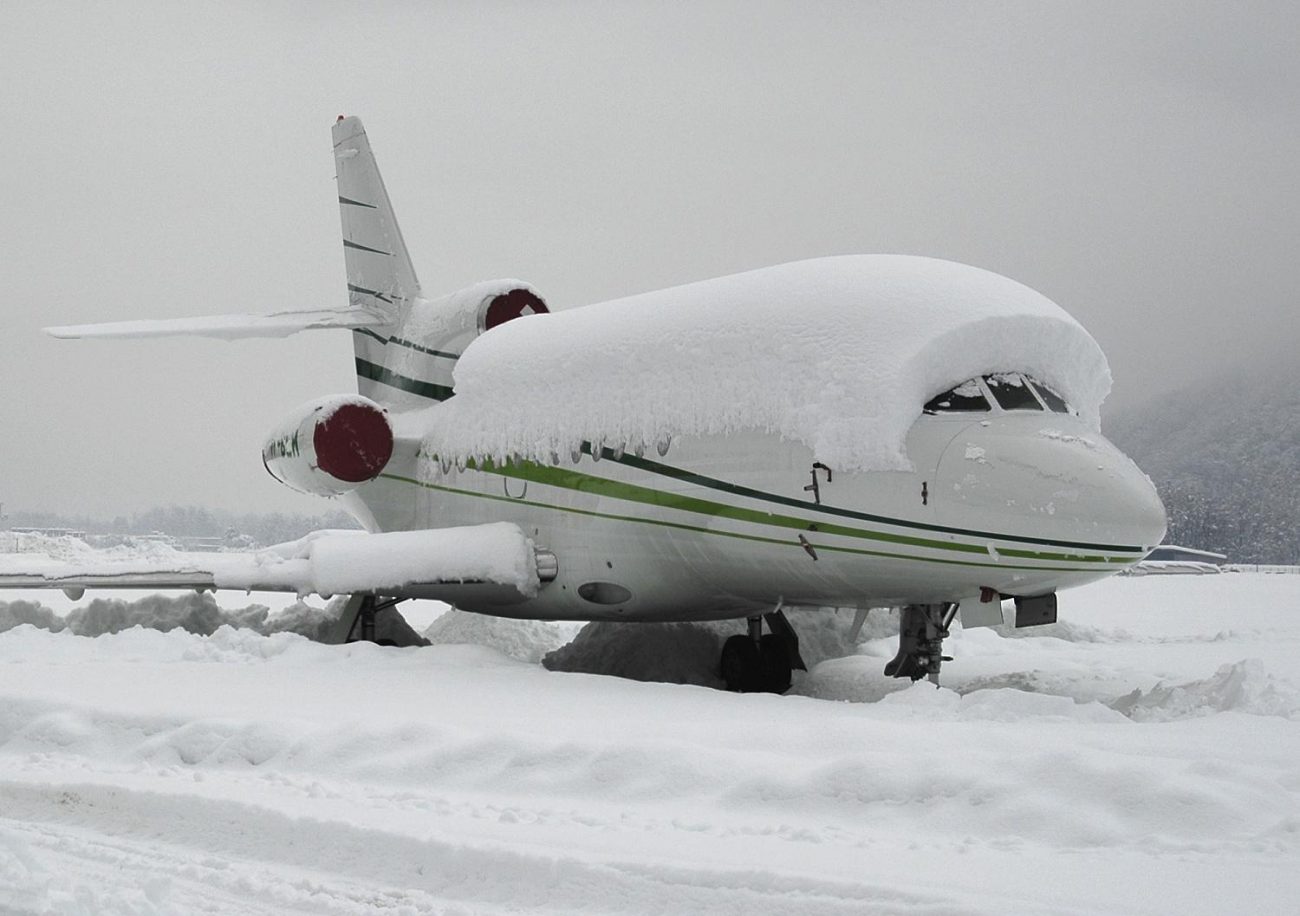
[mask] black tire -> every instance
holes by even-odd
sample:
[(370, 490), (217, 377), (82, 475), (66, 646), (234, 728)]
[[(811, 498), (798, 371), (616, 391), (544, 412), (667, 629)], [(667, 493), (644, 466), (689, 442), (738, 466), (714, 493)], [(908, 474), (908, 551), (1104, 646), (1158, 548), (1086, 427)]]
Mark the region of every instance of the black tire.
[(747, 635), (734, 635), (725, 641), (721, 652), (720, 673), (728, 690), (735, 692), (753, 692), (759, 689), (759, 684), (762, 674), (758, 648)]
[(758, 689), (772, 693), (783, 694), (790, 688), (792, 680), (792, 668), (786, 643), (778, 636), (771, 633), (761, 637), (760, 651), (761, 685)]

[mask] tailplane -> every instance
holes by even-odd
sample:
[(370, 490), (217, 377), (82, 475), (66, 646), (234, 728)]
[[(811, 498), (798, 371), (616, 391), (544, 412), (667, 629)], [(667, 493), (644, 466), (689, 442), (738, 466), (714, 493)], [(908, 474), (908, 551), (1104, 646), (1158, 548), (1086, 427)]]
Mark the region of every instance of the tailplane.
[[(419, 292), (417, 279), (359, 118), (339, 118), (333, 131), (348, 287), (347, 307), (319, 309), (285, 309), (266, 314), (228, 314), (198, 317), (101, 323), (45, 328), (46, 332), (57, 338), (151, 338), (181, 336), (197, 336), (224, 339), (282, 337), (305, 330), (348, 329), (384, 337), (400, 324)], [(356, 334), (358, 358), (366, 336)]]
[(475, 338), (506, 322), (549, 311), (541, 296), (528, 284), (508, 279), (483, 282), (431, 300), (423, 298), (418, 280), (366, 134), (359, 118), (341, 116), (332, 128), (347, 284), (347, 305), (340, 308), (285, 310), (263, 315), (235, 314), (189, 318), (133, 321), (47, 328), (52, 336), (68, 338), (132, 338), (189, 335), (220, 338), (283, 337), (306, 329), (352, 329), (358, 392), (391, 411), (421, 408), (453, 396), (453, 370), (462, 352)]

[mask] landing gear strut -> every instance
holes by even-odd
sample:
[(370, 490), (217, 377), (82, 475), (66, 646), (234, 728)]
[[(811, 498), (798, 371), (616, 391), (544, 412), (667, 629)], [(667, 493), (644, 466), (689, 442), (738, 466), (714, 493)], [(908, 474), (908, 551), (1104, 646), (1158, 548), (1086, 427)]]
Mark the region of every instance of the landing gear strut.
[[(807, 670), (798, 650), (798, 638), (779, 606), (775, 611), (762, 616), (749, 617), (747, 635), (735, 635), (725, 641), (721, 655), (720, 672), (728, 690), (739, 692), (760, 692), (783, 693), (791, 687), (792, 669)], [(762, 624), (765, 617), (772, 633), (762, 634)]]
[(356, 604), (355, 613), (344, 642), (349, 643), (363, 641), (392, 646), (397, 644), (389, 639), (375, 639), (375, 619), (378, 612), (394, 607), (404, 599), (397, 598), (382, 599), (372, 595), (354, 595), (345, 611), (352, 609), (353, 604)]
[(952, 659), (942, 654), (942, 643), (956, 614), (958, 605), (953, 603), (922, 605), (906, 605), (901, 611), (898, 655), (885, 666), (885, 676), (912, 678), (913, 682), (927, 676), (937, 687), (941, 663)]

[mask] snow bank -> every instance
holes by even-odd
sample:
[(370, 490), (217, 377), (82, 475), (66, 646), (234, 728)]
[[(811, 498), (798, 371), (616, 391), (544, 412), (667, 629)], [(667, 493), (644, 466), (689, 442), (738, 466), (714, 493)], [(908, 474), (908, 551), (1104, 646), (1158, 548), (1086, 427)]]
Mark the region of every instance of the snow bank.
[[(719, 632), (719, 625), (711, 623), (593, 623), (585, 625), (572, 642), (547, 654), (541, 661), (548, 670), (609, 675), (640, 681), (695, 685), (721, 688), (723, 684), (718, 668), (723, 636)], [(735, 623), (730, 623), (730, 632), (740, 632)]]
[(512, 658), (531, 663), (539, 663), (547, 653), (561, 647), (572, 635), (572, 625), (551, 622), (492, 617), (453, 609), (445, 613), (432, 622), (422, 635), (427, 642), (434, 645), (467, 644), (493, 648)]
[(919, 257), (872, 255), (803, 261), (506, 323), (469, 345), (455, 368), (455, 396), (434, 409), (426, 446), (443, 460), (519, 455), (540, 461), (572, 453), (584, 440), (614, 448), (655, 446), (673, 436), (696, 436), (756, 428), (802, 442), (822, 461), (837, 469), (907, 469), (904, 439), (928, 398), (971, 377), (997, 370), (1024, 370), (1055, 388), (1095, 427), (1111, 380), (1106, 360), (1096, 342), (1075, 320), (1041, 294), (996, 274), (955, 263)]
[(1110, 704), (1113, 708), (1138, 721), (1167, 721), (1230, 711), (1300, 720), (1300, 691), (1267, 673), (1261, 659), (1246, 659), (1223, 665), (1209, 678), (1177, 684), (1160, 683), (1147, 691), (1136, 690)]
[[(1297, 654), (1299, 576), (1111, 579), (1076, 591), (1070, 611), (1106, 632), (1131, 626), (1132, 640), (1003, 639), (988, 629), (954, 632), (944, 689), (890, 681), (891, 696), (876, 703), (821, 702), (798, 696), (738, 695), (605, 678), (553, 674), (484, 648), (439, 646), (413, 651), (319, 646), (299, 637), (221, 628), (211, 636), (133, 629), (92, 640), (22, 626), (0, 635), (0, 912), (529, 912), (821, 914), (1171, 913), (1218, 916), (1227, 901), (1248, 901), (1251, 914), (1293, 914), (1300, 890), (1300, 717), (1241, 715), (1300, 681)], [(1170, 724), (1142, 724), (1088, 698), (1112, 698), (1154, 681), (1153, 671), (1195, 698), (1193, 714)], [(881, 681), (890, 619), (874, 613), (854, 655), (816, 667), (860, 668)], [(790, 615), (813, 655), (852, 614), (809, 612)], [(1137, 694), (1172, 713), (1183, 702), (1175, 689)], [(1259, 656), (1265, 662), (1231, 664), (1223, 676), (1198, 681), (1225, 661)], [(1223, 640), (1210, 639), (1228, 612), (1234, 624)]]
[[(74, 635), (92, 637), (119, 633), (136, 627), (164, 632), (175, 630), (206, 636), (226, 630), (241, 630), (264, 636), (285, 633), (297, 634), (319, 643), (338, 644), (345, 641), (351, 620), (342, 618), (347, 599), (339, 597), (323, 608), (298, 601), (273, 614), (265, 605), (254, 604), (241, 608), (221, 608), (211, 593), (185, 593), (177, 595), (156, 594), (130, 602), (115, 598), (95, 598), (61, 616), (44, 606), (32, 601), (0, 602), (0, 633), (26, 624), (54, 632), (65, 630)], [(392, 609), (376, 615), (376, 638), (401, 646), (424, 645), (425, 641)]]

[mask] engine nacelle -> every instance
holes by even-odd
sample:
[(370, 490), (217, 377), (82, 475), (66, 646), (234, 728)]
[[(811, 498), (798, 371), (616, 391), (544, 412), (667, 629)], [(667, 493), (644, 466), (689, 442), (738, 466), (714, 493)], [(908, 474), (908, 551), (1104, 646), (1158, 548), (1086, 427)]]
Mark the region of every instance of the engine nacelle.
[(323, 496), (339, 496), (378, 476), (391, 458), (394, 441), (392, 427), (386, 410), (374, 401), (359, 395), (332, 395), (305, 404), (275, 427), (262, 449), (263, 462), (269, 473), (282, 483), (300, 492)]
[(523, 316), (548, 312), (548, 307), (535, 289), (519, 280), (503, 279), (480, 282), (436, 299), (416, 299), (402, 329), (402, 334), (428, 348), (459, 354), (477, 336), (499, 325)]

